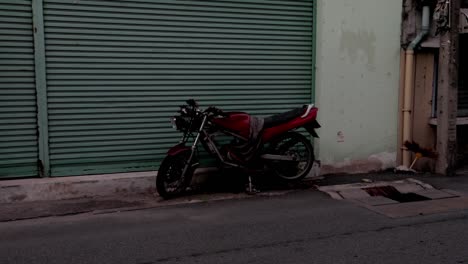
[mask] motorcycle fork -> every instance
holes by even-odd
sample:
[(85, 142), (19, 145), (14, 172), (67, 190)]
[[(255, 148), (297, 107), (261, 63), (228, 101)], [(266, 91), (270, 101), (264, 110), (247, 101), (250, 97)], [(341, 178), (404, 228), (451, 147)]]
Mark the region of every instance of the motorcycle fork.
[(191, 147), (190, 155), (185, 165), (182, 173), (182, 177), (185, 177), (185, 175), (188, 169), (191, 165), (193, 157), (195, 153), (196, 148), (199, 140), (200, 140), (200, 136), (203, 130), (207, 120), (207, 116), (205, 115), (203, 118), (202, 122), (199, 129), (196, 137)]

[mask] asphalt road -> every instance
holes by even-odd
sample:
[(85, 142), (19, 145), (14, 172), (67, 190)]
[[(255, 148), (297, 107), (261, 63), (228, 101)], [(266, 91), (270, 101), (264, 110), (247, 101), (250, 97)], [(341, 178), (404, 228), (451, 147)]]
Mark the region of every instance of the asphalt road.
[(309, 189), (282, 196), (271, 198), (256, 198), (185, 205), (99, 215), (81, 215), (4, 223), (0, 223), (0, 263), (58, 263), (62, 264), (87, 263), (126, 263), (131, 264), (178, 263), (363, 263), (468, 263), (468, 211), (455, 212), (447, 214), (400, 219), (391, 219), (347, 202), (332, 200), (324, 194)]

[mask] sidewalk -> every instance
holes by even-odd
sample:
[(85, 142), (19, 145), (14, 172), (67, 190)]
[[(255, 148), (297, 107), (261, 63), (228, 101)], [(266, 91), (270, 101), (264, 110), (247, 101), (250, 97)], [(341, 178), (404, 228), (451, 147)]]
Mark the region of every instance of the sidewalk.
[[(244, 185), (240, 183), (238, 175), (220, 177), (214, 171), (204, 170), (198, 172), (192, 183), (192, 190), (186, 195), (177, 199), (165, 200), (159, 197), (155, 189), (155, 182), (156, 172), (131, 173), (108, 175), (85, 176), (62, 178), (32, 179), (0, 181), (0, 222), (47, 217), (88, 213), (93, 214), (98, 214), (122, 211), (126, 211), (191, 203), (196, 203), (230, 199), (242, 199), (255, 197), (244, 192)], [(314, 184), (309, 180), (292, 185), (276, 185), (273, 181), (261, 186), (263, 191), (255, 195), (263, 197), (283, 195), (293, 190), (311, 188)]]
[[(297, 184), (286, 186), (273, 183), (261, 186), (262, 192), (254, 196), (246, 194), (242, 190), (230, 187), (233, 183), (228, 181), (230, 179), (215, 177), (222, 180), (213, 180), (204, 185), (200, 185), (189, 195), (177, 199), (166, 201), (159, 197), (152, 186), (155, 177), (154, 173), (143, 173), (114, 175), (103, 178), (97, 179), (98, 176), (84, 176), (69, 178), (37, 179), (6, 181), (0, 182), (0, 222), (43, 217), (60, 216), (85, 213), (96, 214), (124, 211), (137, 210), (156, 207), (230, 199), (243, 199), (251, 197), (273, 196), (282, 195), (301, 189), (314, 189), (318, 186), (324, 186), (355, 183), (366, 181), (392, 181), (412, 178), (429, 184), (438, 189), (449, 189), (460, 192), (468, 193), (468, 173), (455, 177), (444, 177), (426, 174), (421, 175), (397, 174), (390, 172), (353, 175), (330, 175), (320, 179), (307, 179)], [(19, 194), (19, 190), (32, 192), (26, 196)], [(96, 195), (97, 191), (101, 191), (101, 195)], [(77, 197), (78, 193), (83, 196)], [(147, 181), (145, 185), (141, 183)], [(52, 199), (58, 197), (62, 199)]]

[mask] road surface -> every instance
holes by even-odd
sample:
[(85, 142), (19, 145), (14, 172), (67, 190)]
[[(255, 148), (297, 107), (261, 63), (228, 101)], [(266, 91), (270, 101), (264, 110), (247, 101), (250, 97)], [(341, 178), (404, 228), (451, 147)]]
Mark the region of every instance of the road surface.
[(392, 219), (347, 202), (334, 200), (322, 193), (311, 190), (304, 190), (277, 197), (264, 197), (183, 205), (116, 213), (93, 215), (89, 214), (0, 223), (0, 263), (38, 263), (51, 264), (100, 263), (152, 264), (163, 263), (333, 263), (468, 263), (468, 211), (462, 211), (430, 216), (419, 216), (414, 218)]

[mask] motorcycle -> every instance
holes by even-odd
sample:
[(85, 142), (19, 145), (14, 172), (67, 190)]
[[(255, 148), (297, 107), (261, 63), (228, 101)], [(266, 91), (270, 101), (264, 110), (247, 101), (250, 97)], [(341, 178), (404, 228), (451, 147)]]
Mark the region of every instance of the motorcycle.
[[(198, 148), (199, 142), (208, 154), (214, 157), (218, 162), (220, 167), (239, 168), (249, 173), (254, 172), (270, 171), (279, 178), (288, 182), (301, 180), (310, 172), (315, 158), (313, 148), (310, 139), (295, 130), (303, 127), (312, 137), (319, 137), (314, 129), (321, 128), (316, 119), (318, 110), (313, 104), (294, 109), (287, 112), (263, 118), (252, 116), (244, 112), (225, 112), (215, 107), (209, 107), (205, 110), (201, 110), (196, 101), (191, 99), (185, 103), (171, 120), (173, 127), (184, 134), (180, 143), (170, 148), (160, 166), (156, 180), (156, 185), (159, 195), (166, 199), (173, 198), (182, 194), (186, 191), (190, 184), (195, 170), (198, 166), (200, 153)], [(252, 191), (252, 181), (249, 174), (249, 190)], [(231, 140), (226, 143), (226, 137)]]

